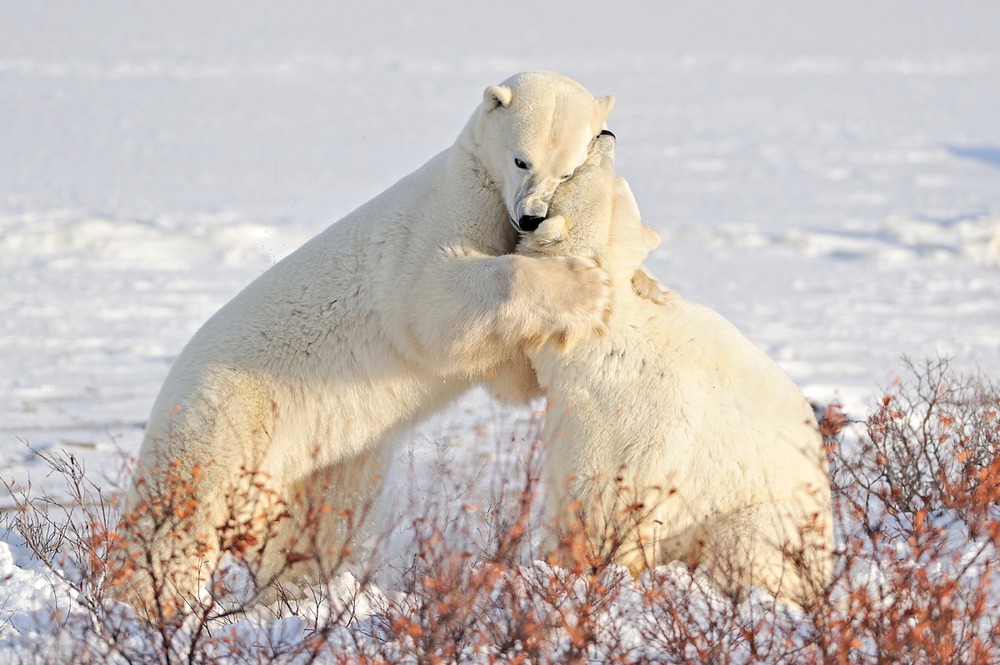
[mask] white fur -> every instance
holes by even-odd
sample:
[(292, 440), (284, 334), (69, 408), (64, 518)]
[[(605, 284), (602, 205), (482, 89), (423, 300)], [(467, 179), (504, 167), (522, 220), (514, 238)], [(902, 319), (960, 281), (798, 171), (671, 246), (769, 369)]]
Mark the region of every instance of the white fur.
[[(490, 375), (508, 381), (493, 388), (503, 396), (528, 397), (538, 390), (522, 348), (528, 341), (585, 334), (602, 327), (610, 297), (606, 274), (591, 261), (574, 257), (530, 258), (511, 254), (517, 239), (509, 219), (547, 206), (557, 183), (584, 161), (590, 141), (602, 128), (614, 100), (594, 97), (578, 84), (554, 73), (523, 73), (489, 89), (454, 145), (268, 270), (219, 311), (196, 334), (173, 365), (153, 409), (140, 457), (140, 473), (156, 481), (138, 485), (132, 502), (159, 491), (170, 472), (189, 478), (196, 466), (198, 511), (180, 526), (180, 541), (167, 532), (152, 535), (155, 566), (172, 578), (180, 594), (191, 594), (200, 582), (189, 569), (211, 570), (219, 554), (210, 547), (200, 562), (178, 557), (179, 546), (213, 533), (226, 518), (226, 498), (240, 482), (241, 467), (262, 471), (273, 497), (293, 507), (285, 533), (269, 545), (264, 574), (282, 565), (282, 547), (295, 535), (307, 486), (314, 488), (310, 499), (355, 509), (372, 495), (385, 450), (398, 435)], [(133, 597), (148, 603), (149, 580), (136, 579)], [(531, 167), (518, 169), (515, 157)]]
[(652, 297), (640, 297), (634, 275), (637, 267), (659, 240), (654, 231), (641, 226), (637, 206), (626, 182), (613, 174), (613, 138), (601, 136), (595, 143), (593, 156), (555, 196), (551, 206), (552, 217), (522, 239), (517, 251), (530, 256), (580, 256), (597, 259), (611, 276), (614, 300), (606, 337), (594, 337), (567, 350), (551, 340), (529, 354), (549, 402), (544, 430), (546, 487), (551, 515), (566, 532), (580, 514), (585, 536), (606, 556), (637, 571), (675, 558), (701, 565), (730, 591), (752, 584), (763, 586), (785, 601), (805, 602), (826, 585), (831, 571), (832, 519), (825, 458), (811, 407), (791, 380), (769, 358), (720, 315), (702, 306), (653, 287)]

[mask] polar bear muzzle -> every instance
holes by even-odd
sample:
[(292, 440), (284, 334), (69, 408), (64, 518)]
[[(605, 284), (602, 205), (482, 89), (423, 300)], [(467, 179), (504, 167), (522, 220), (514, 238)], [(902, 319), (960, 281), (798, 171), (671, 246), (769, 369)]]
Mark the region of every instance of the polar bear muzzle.
[[(522, 232), (534, 232), (549, 217), (543, 216), (527, 215), (523, 215), (516, 221), (515, 226)], [(594, 139), (595, 143), (601, 136), (609, 136), (614, 141), (616, 141), (616, 135), (609, 130), (604, 129)]]

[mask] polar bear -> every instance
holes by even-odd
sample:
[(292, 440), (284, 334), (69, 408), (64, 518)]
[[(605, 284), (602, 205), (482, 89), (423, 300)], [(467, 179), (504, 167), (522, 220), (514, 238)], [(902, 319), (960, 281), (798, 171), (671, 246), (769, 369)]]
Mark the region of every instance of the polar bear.
[(596, 139), (589, 161), (555, 193), (548, 218), (533, 232), (523, 234), (517, 252), (532, 257), (576, 256), (594, 259), (608, 272), (612, 282), (613, 304), (606, 334), (565, 349), (553, 337), (528, 352), (549, 403), (543, 431), (544, 475), (548, 510), (566, 547), (580, 531), (600, 556), (629, 566), (635, 572), (673, 559), (699, 565), (729, 592), (736, 593), (750, 584), (764, 587), (782, 601), (801, 604), (811, 602), (829, 581), (833, 548), (831, 501), (824, 451), (811, 407), (793, 382), (764, 354), (718, 313), (666, 291), (637, 295), (636, 269), (659, 241), (657, 233), (643, 226), (629, 186), (613, 170), (614, 138), (607, 131)]
[[(132, 573), (119, 595), (148, 610), (154, 602), (181, 610), (225, 551), (262, 550), (261, 579), (265, 581), (302, 557), (287, 552), (317, 500), (323, 504), (321, 524), (327, 544), (344, 531), (336, 522), (370, 498), (387, 447), (404, 431), (476, 384), (495, 376), (497, 395), (530, 398), (538, 388), (522, 349), (527, 342), (602, 330), (611, 299), (607, 274), (588, 258), (514, 256), (518, 229), (533, 228), (545, 217), (554, 190), (582, 164), (613, 107), (613, 97), (595, 97), (573, 80), (549, 72), (525, 72), (489, 88), (453, 145), (269, 269), (207, 321), (176, 359), (155, 402), (140, 453), (136, 485), (129, 504)], [(291, 514), (272, 532), (276, 514)]]

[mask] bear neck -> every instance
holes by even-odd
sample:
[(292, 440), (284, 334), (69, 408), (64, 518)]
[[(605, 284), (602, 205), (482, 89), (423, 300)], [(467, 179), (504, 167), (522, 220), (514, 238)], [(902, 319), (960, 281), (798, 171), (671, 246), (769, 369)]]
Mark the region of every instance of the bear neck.
[(476, 184), (495, 195), (503, 205), (503, 196), (497, 183), (478, 155), (477, 128), (481, 120), (482, 108), (478, 108), (470, 118), (459, 135), (454, 146), (454, 153), (458, 163), (453, 165), (474, 175)]

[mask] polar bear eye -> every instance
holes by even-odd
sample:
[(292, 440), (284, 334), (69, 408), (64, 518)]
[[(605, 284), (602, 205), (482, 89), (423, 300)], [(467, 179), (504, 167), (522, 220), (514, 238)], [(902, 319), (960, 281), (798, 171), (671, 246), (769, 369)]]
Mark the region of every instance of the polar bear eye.
[(519, 158), (515, 158), (514, 160), (515, 166), (519, 169), (523, 170), (527, 170), (528, 166), (524, 161)]
[(572, 178), (572, 173), (564, 175), (560, 178), (560, 182), (565, 182)]

